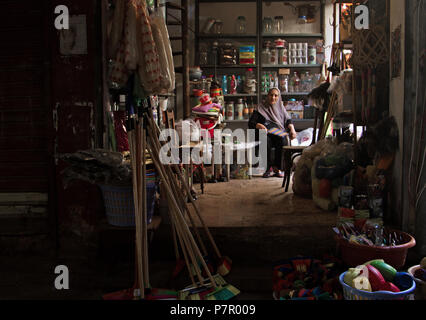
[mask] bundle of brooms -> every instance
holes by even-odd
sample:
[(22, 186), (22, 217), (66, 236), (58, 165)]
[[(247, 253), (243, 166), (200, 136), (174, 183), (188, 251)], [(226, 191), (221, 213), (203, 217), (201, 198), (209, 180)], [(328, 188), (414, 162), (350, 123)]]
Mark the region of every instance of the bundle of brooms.
[[(173, 237), (177, 258), (180, 259), (179, 246), (183, 254), (183, 260), (188, 270), (192, 285), (179, 292), (178, 298), (186, 300), (228, 300), (241, 293), (238, 289), (227, 283), (222, 277), (230, 272), (232, 261), (227, 257), (222, 256), (208, 228), (203, 221), (200, 211), (191, 194), (189, 185), (185, 179), (181, 168), (177, 165), (164, 165), (160, 160), (160, 150), (162, 146), (159, 137), (160, 131), (153, 118), (152, 109), (148, 98), (138, 109), (137, 114), (129, 114), (128, 134), (133, 176), (133, 186), (135, 213), (136, 237), (136, 264), (135, 285), (133, 289), (133, 298), (152, 300), (154, 291), (150, 287), (149, 276), (146, 207), (146, 181), (145, 152), (147, 148), (164, 188), (169, 207), (169, 213), (173, 231)], [(213, 276), (215, 269), (211, 264), (207, 265), (209, 255), (191, 215), (191, 211), (186, 199), (189, 199), (192, 206), (205, 231), (218, 259), (217, 270), (218, 274)], [(198, 245), (194, 238), (185, 218), (185, 213), (191, 224), (197, 239)]]

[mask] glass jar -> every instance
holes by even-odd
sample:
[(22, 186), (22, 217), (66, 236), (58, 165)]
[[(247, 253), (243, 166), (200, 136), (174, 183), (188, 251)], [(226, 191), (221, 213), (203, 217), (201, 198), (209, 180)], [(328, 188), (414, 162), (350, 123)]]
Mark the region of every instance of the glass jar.
[(213, 33), (216, 34), (222, 34), (223, 30), (223, 22), (220, 20), (216, 20), (214, 25), (213, 28)]
[(289, 64), (288, 63), (288, 58), (287, 49), (283, 47), (279, 48), (278, 49), (278, 64), (283, 65)]
[(271, 53), (268, 47), (267, 47), (262, 50), (262, 64), (270, 64)]
[(317, 55), (317, 51), (315, 46), (311, 45), (310, 45), (308, 49), (308, 63), (311, 64), (315, 64), (318, 62), (316, 61)]
[(297, 93), (302, 91), (301, 90), (300, 79), (297, 73), (298, 72), (294, 72), (293, 77), (293, 92)]
[(270, 61), (269, 63), (273, 65), (276, 65), (278, 62), (277, 50), (273, 45), (270, 50)]
[(237, 34), (245, 34), (246, 32), (246, 18), (243, 16), (239, 16), (236, 21), (235, 26), (235, 30)]
[(283, 16), (275, 16), (273, 24), (273, 30), (272, 30), (274, 34), (283, 34), (284, 32), (284, 21)]
[(264, 34), (268, 34), (272, 33), (273, 23), (272, 18), (270, 17), (264, 17), (263, 22), (263, 32)]

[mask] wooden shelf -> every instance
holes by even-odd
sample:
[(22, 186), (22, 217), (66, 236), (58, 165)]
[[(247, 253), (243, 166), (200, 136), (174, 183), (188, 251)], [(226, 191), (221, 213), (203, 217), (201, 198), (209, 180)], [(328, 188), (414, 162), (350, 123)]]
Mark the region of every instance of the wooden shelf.
[(235, 68), (257, 68), (257, 65), (216, 65), (218, 66), (210, 65), (203, 65), (199, 67), (202, 69), (212, 69), (216, 68), (218, 69)]
[(241, 120), (224, 120), (225, 123), (244, 123), (249, 121), (249, 119), (245, 119)]
[[(296, 92), (292, 93), (283, 93), (280, 95), (285, 96), (306, 96), (311, 92)], [(265, 96), (268, 94), (266, 93), (262, 93), (263, 96)]]
[(276, 65), (266, 64), (261, 66), (263, 67), (261, 68), (277, 68), (275, 69), (284, 68), (319, 68), (323, 66), (322, 64), (305, 64), (289, 65), (291, 64), (285, 65)]
[(200, 39), (241, 39), (245, 40), (248, 39), (252, 39), (254, 40), (258, 37), (254, 34), (202, 34), (203, 33), (199, 34), (199, 36)]
[(323, 34), (319, 33), (297, 33), (277, 34), (271, 34), (267, 33), (269, 34), (262, 34), (262, 37), (265, 38), (323, 38)]
[(238, 93), (236, 94), (225, 94), (224, 96), (225, 98), (240, 97), (257, 97), (257, 94), (250, 94), (242, 93)]

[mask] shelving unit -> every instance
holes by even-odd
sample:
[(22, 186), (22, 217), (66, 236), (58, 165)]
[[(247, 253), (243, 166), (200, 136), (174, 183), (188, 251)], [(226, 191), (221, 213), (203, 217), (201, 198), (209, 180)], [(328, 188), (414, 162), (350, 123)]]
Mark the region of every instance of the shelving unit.
[[(263, 33), (263, 18), (267, 15), (282, 15), (293, 16), (292, 8), (284, 5), (283, 1), (274, 0), (270, 1), (260, 0), (236, 0), (232, 1), (220, 0), (197, 0), (195, 8), (195, 30), (196, 34), (195, 41), (196, 51), (199, 52), (201, 44), (216, 40), (220, 43), (229, 42), (235, 43), (236, 48), (240, 45), (254, 45), (256, 54), (255, 65), (200, 65), (198, 58), (195, 63), (200, 66), (206, 76), (213, 75), (220, 80), (220, 75), (227, 74), (231, 71), (242, 75), (247, 68), (252, 68), (257, 80), (256, 94), (241, 94), (225, 95), (225, 99), (250, 98), (255, 103), (259, 102), (267, 95), (261, 91), (261, 78), (263, 72), (282, 69), (290, 69), (290, 74), (296, 71), (310, 71), (321, 72), (322, 64), (303, 64), (297, 65), (271, 64), (262, 64), (261, 54), (264, 40), (282, 39), (288, 42), (303, 42), (314, 43), (319, 39), (323, 38), (324, 28), (324, 0), (298, 1), (285, 1), (296, 5), (309, 3), (317, 7), (316, 22), (310, 28), (313, 32), (295, 32), (295, 28), (288, 27), (288, 32), (279, 34)], [(224, 31), (220, 34), (207, 34), (202, 32), (203, 25), (208, 17), (214, 17), (220, 19), (224, 22)], [(231, 30), (236, 18), (241, 15), (247, 17), (247, 34), (236, 34)], [(293, 93), (283, 93), (283, 99), (299, 97), (305, 100), (309, 92), (295, 92)], [(225, 121), (231, 123), (243, 123), (248, 121), (238, 120)], [(274, 9), (279, 5), (279, 11)], [(269, 5), (276, 6), (269, 9)], [(306, 121), (314, 121), (306, 118)]]

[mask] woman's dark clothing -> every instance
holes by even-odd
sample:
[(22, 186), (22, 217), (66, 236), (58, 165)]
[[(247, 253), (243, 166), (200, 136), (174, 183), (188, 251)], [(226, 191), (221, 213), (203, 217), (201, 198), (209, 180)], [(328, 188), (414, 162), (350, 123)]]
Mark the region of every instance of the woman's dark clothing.
[[(267, 134), (267, 166), (266, 170), (268, 170), (272, 167), (276, 167), (282, 171), (282, 147), (288, 145), (288, 137), (281, 137), (271, 134)], [(270, 129), (275, 126), (270, 122), (265, 119), (258, 111), (254, 111), (254, 112), (249, 121), (248, 125), (249, 129), (256, 129), (256, 125), (259, 123)], [(287, 129), (290, 124), (292, 124), (291, 118), (285, 122), (285, 128)], [(259, 140), (258, 130), (256, 133), (256, 140)]]

